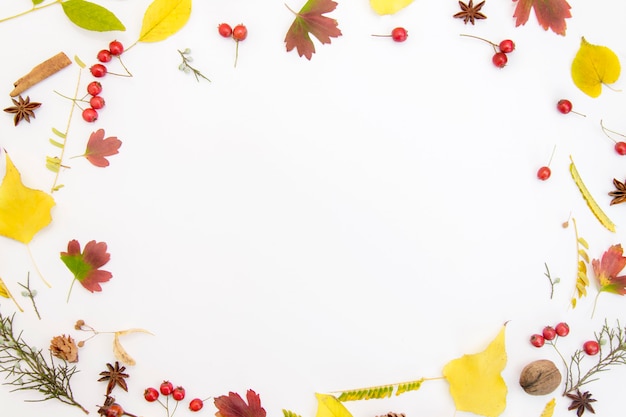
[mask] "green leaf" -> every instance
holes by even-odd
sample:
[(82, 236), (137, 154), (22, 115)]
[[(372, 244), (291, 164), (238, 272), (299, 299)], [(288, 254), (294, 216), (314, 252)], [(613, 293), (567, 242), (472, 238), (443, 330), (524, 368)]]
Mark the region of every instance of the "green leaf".
[(192, 0), (154, 0), (145, 12), (139, 38), (140, 42), (156, 42), (164, 40), (178, 31), (186, 24), (190, 16), (191, 12)]
[(82, 68), (86, 68), (86, 64), (76, 55), (74, 57), (75, 62)]
[(63, 139), (66, 139), (67, 135), (64, 133), (60, 132), (60, 131), (53, 127), (52, 130), (53, 133), (57, 136)]
[(284, 417), (301, 417), (301, 416), (292, 411), (284, 409), (282, 410)]
[(83, 0), (68, 0), (61, 3), (61, 4), (66, 15), (73, 23), (82, 28), (88, 30), (101, 32), (118, 30), (124, 32), (125, 27), (119, 19), (111, 12), (107, 9), (99, 5)]
[(52, 145), (62, 149), (64, 148), (64, 144), (61, 143), (50, 138), (49, 140)]
[(37, 5), (42, 3), (45, 0), (32, 0), (33, 5)]
[(61, 160), (57, 157), (51, 157), (47, 156), (46, 159), (46, 167), (51, 171), (56, 173), (60, 171), (59, 170), (61, 165)]

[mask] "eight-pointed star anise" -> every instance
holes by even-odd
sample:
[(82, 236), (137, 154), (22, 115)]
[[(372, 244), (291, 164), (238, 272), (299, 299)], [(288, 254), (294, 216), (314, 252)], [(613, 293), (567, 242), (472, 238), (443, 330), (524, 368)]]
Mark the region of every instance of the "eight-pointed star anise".
[(27, 96), (25, 100), (21, 95), (18, 98), (18, 100), (12, 99), (14, 106), (3, 109), (8, 113), (15, 114), (14, 119), (14, 125), (17, 126), (22, 119), (30, 123), (30, 117), (35, 118), (34, 110), (41, 106), (41, 103), (34, 102), (30, 102), (30, 98)]
[(465, 24), (467, 24), (469, 20), (474, 26), (476, 20), (482, 19), (486, 19), (488, 17), (486, 15), (480, 12), (481, 9), (485, 3), (485, 1), (480, 2), (475, 7), (473, 4), (473, 0), (470, 0), (468, 4), (466, 4), (461, 1), (458, 2), (461, 9), (461, 11), (452, 16), (455, 18), (463, 19)]
[(568, 410), (575, 410), (578, 417), (582, 416), (585, 410), (595, 414), (595, 412), (591, 404), (597, 400), (591, 398), (591, 394), (587, 391), (581, 394), (580, 390), (576, 390), (576, 394), (567, 393), (566, 396), (573, 401), (568, 408)]
[(126, 368), (120, 365), (118, 361), (116, 361), (114, 366), (108, 363), (106, 365), (108, 370), (100, 373), (101, 378), (98, 379), (98, 382), (104, 381), (108, 381), (107, 389), (106, 393), (107, 397), (109, 396), (116, 385), (123, 389), (124, 391), (128, 391), (127, 382), (124, 380), (130, 376), (124, 372)]
[(623, 182), (618, 181), (617, 179), (613, 179), (613, 183), (616, 189), (615, 191), (608, 192), (609, 196), (614, 197), (610, 203), (610, 205), (618, 204), (626, 202), (626, 180)]

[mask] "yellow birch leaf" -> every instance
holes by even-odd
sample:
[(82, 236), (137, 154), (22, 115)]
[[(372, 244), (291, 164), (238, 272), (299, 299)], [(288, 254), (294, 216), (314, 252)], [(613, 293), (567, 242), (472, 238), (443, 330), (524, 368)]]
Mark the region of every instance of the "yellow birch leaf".
[(135, 359), (129, 354), (121, 344), (119, 338), (124, 335), (138, 332), (150, 334), (152, 335), (152, 333), (144, 329), (136, 328), (132, 328), (134, 329), (129, 329), (115, 332), (114, 335), (113, 348), (114, 356), (121, 362), (132, 366), (136, 364)]
[(347, 409), (338, 399), (331, 395), (326, 394), (322, 394), (316, 393), (316, 397), (318, 401), (318, 408), (316, 413), (316, 417), (352, 417), (351, 413)]
[(371, 6), (376, 13), (380, 15), (389, 15), (394, 14), (404, 8), (411, 4), (414, 0), (370, 0)]
[(144, 42), (156, 42), (164, 40), (178, 31), (187, 23), (191, 13), (192, 0), (154, 0), (148, 7), (144, 15), (141, 31), (140, 32), (139, 41)]
[(21, 312), (23, 312), (24, 311), (13, 296), (6, 285), (5, 284), (1, 277), (0, 279), (0, 296), (6, 298), (11, 299), (16, 305)]
[(571, 69), (571, 73), (574, 84), (582, 91), (586, 94), (594, 98), (600, 96), (602, 89), (602, 84), (611, 84), (616, 82), (620, 76), (621, 68), (620, 62), (616, 54), (608, 47), (591, 44), (582, 36), (581, 45), (572, 63)]
[(45, 192), (28, 188), (22, 183), (20, 174), (7, 154), (6, 159), (6, 174), (0, 186), (0, 235), (28, 244), (38, 232), (52, 221), (51, 210), (55, 203), (53, 198)]
[(498, 335), (483, 352), (475, 354), (467, 354), (446, 364), (443, 370), (443, 375), (449, 383), (449, 388), (457, 410), (470, 412), (488, 417), (498, 417), (506, 407), (507, 386), (501, 375), (507, 361), (507, 356), (505, 348), (505, 326), (503, 326)]
[(546, 405), (540, 417), (552, 417), (554, 412), (556, 402), (555, 398), (552, 398)]

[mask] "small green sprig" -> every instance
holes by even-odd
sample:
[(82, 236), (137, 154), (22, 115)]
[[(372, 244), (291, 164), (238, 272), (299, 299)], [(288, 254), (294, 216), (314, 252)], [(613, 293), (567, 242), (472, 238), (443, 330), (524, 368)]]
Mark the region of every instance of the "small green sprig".
[(566, 370), (565, 386), (563, 396), (579, 389), (584, 385), (597, 380), (599, 372), (603, 372), (614, 366), (626, 364), (626, 329), (621, 327), (619, 321), (614, 329), (610, 327), (606, 321), (599, 333), (595, 333), (595, 338), (600, 346), (600, 350), (597, 357), (597, 362), (583, 374), (582, 368), (582, 361), (587, 356), (583, 349), (576, 350), (572, 356)]
[(556, 277), (553, 279), (552, 277), (549, 269), (547, 263), (544, 263), (544, 264), (546, 271), (544, 274), (548, 279), (550, 284), (551, 289), (550, 294), (550, 299), (553, 299), (554, 293), (554, 286), (560, 282), (560, 278)]
[(212, 81), (205, 76), (198, 70), (189, 64), (194, 59), (190, 55), (191, 51), (188, 47), (183, 51), (177, 50), (180, 55), (182, 59), (182, 63), (179, 66), (179, 70), (180, 70), (186, 73), (193, 72), (195, 77), (198, 82), (200, 81), (200, 77), (210, 82)]
[(36, 304), (34, 299), (37, 294), (37, 290), (31, 289), (29, 280), (30, 276), (30, 273), (28, 273), (27, 276), (26, 284), (18, 283), (23, 289), (24, 287), (24, 291), (22, 291), (21, 295), (30, 299), (33, 306), (35, 312), (39, 320), (41, 320), (41, 316), (39, 312)]
[(31, 390), (39, 392), (44, 398), (30, 401), (43, 401), (55, 399), (63, 403), (77, 407), (87, 414), (88, 410), (78, 403), (74, 398), (70, 383), (72, 376), (78, 371), (75, 366), (70, 366), (64, 360), (57, 364), (50, 354), (50, 361), (46, 360), (41, 350), (26, 343), (22, 337), (22, 333), (15, 333), (13, 325), (14, 314), (10, 317), (3, 317), (0, 312), (0, 373), (4, 374), (6, 385), (11, 385), (15, 387), (12, 391), (27, 391)]

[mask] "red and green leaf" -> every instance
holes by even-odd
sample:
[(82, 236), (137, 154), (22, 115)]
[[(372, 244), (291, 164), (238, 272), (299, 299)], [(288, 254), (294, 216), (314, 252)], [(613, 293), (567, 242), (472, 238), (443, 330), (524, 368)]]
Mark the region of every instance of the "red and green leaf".
[(89, 162), (98, 167), (105, 167), (109, 166), (109, 162), (106, 158), (107, 156), (111, 156), (119, 153), (119, 149), (123, 143), (116, 137), (110, 137), (104, 138), (105, 134), (104, 129), (100, 129), (91, 134), (87, 144), (87, 147), (84, 156)]
[(219, 396), (214, 399), (214, 403), (219, 412), (215, 413), (216, 417), (265, 417), (266, 413), (265, 409), (261, 407), (260, 396), (252, 390), (248, 390), (246, 395), (248, 403), (246, 403), (239, 394), (233, 392), (229, 392), (228, 396)]
[(517, 4), (513, 16), (516, 20), (516, 27), (523, 25), (528, 21), (531, 8), (534, 8), (536, 17), (540, 25), (546, 30), (550, 29), (554, 32), (565, 37), (566, 31), (566, 19), (571, 17), (570, 11), (571, 7), (566, 0), (517, 0)]
[(601, 259), (593, 259), (592, 264), (593, 270), (599, 287), (599, 291), (603, 291), (621, 295), (626, 295), (626, 275), (618, 275), (626, 266), (626, 257), (623, 256), (623, 249), (621, 244), (613, 245), (602, 255)]
[(296, 16), (285, 37), (286, 49), (288, 52), (296, 48), (300, 57), (305, 56), (309, 61), (315, 51), (315, 46), (309, 34), (314, 36), (323, 44), (331, 44), (331, 38), (336, 38), (342, 35), (341, 31), (336, 20), (322, 15), (331, 12), (336, 9), (337, 3), (331, 0), (308, 0), (298, 13), (290, 9)]
[(100, 292), (102, 289), (100, 284), (109, 281), (112, 277), (111, 272), (99, 269), (103, 266), (110, 260), (110, 255), (107, 251), (107, 244), (104, 242), (89, 241), (82, 252), (80, 244), (77, 240), (71, 240), (68, 244), (68, 248), (66, 252), (60, 252), (61, 259), (67, 267), (74, 275), (75, 281), (79, 281), (84, 288), (91, 292)]

